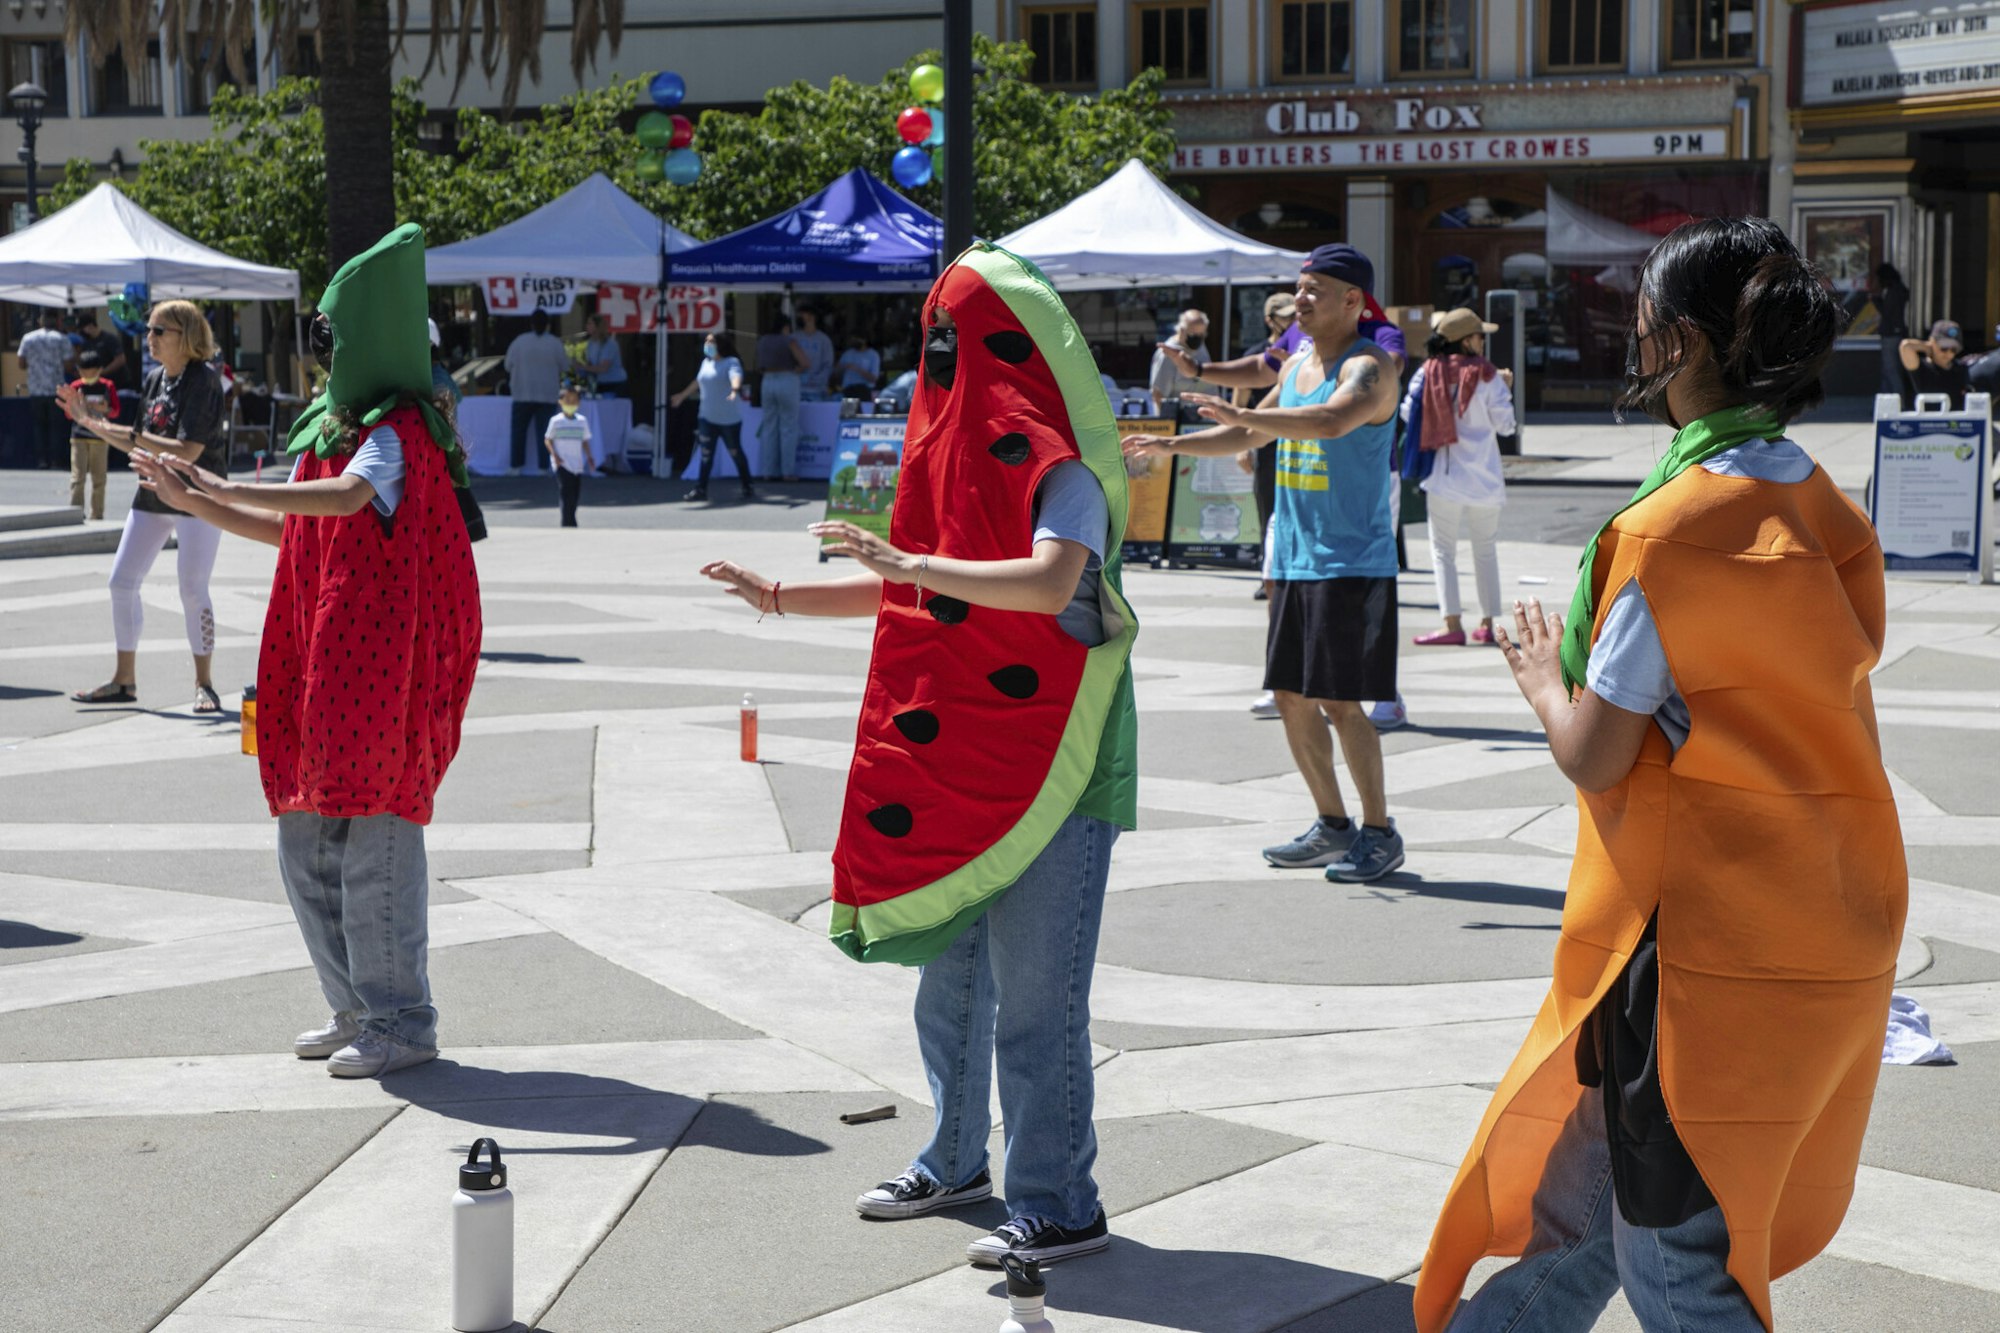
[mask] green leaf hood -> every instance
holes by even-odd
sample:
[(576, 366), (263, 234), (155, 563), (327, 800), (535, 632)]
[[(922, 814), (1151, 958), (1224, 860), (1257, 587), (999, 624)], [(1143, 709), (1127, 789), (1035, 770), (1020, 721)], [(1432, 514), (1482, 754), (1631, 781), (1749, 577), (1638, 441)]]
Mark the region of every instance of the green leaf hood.
[(288, 433), (288, 454), (311, 449), (323, 459), (353, 449), (361, 436), (406, 401), (418, 407), (435, 441), (445, 452), (454, 485), (467, 485), (463, 452), (452, 424), (434, 402), (430, 364), (424, 234), (417, 224), (405, 223), (341, 266), (318, 303), (333, 331), (334, 353), (326, 391), (303, 412)]

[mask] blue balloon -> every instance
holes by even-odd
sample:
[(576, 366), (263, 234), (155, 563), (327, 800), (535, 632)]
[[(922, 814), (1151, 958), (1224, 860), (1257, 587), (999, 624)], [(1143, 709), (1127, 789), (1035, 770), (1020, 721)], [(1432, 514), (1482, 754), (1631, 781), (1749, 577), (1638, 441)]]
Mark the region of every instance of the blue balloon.
[(671, 109), (680, 105), (686, 94), (686, 83), (679, 74), (669, 71), (662, 71), (653, 77), (649, 85), (649, 94), (655, 106), (664, 109)]
[(945, 141), (943, 115), (933, 115), (933, 127), (930, 134), (920, 143), (923, 148), (934, 148), (942, 146)]
[(666, 180), (672, 184), (682, 186), (694, 184), (701, 174), (703, 165), (699, 152), (691, 148), (681, 148), (668, 153), (664, 160), (664, 172)]
[(897, 152), (892, 160), (892, 174), (897, 182), (906, 188), (916, 188), (927, 184), (932, 178), (933, 168), (930, 154), (920, 147), (907, 146)]

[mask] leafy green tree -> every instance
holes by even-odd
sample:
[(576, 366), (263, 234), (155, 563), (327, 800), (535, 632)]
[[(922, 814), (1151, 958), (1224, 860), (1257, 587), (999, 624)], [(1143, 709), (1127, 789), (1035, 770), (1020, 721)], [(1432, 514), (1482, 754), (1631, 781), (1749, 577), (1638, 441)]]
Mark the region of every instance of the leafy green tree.
[[(974, 94), (975, 232), (994, 238), (1052, 211), (1104, 179), (1134, 156), (1164, 172), (1174, 149), (1170, 111), (1159, 98), (1164, 76), (1156, 68), (1144, 71), (1126, 87), (1083, 96), (1049, 91), (1028, 80), (1033, 54), (1025, 43), (999, 43), (975, 33), (973, 55), (980, 72)], [(918, 64), (941, 62), (940, 53), (926, 50), (871, 85), (836, 77), (823, 89), (801, 81), (769, 91), (763, 111), (753, 115), (710, 110), (700, 116), (693, 145), (705, 160), (702, 177), (686, 193), (678, 224), (698, 235), (714, 237), (753, 223), (786, 203), (803, 197), (858, 165), (888, 179), (890, 159), (904, 145), (895, 130), (896, 115), (911, 102), (907, 77)], [(943, 207), (941, 177), (905, 194), (935, 213)]]

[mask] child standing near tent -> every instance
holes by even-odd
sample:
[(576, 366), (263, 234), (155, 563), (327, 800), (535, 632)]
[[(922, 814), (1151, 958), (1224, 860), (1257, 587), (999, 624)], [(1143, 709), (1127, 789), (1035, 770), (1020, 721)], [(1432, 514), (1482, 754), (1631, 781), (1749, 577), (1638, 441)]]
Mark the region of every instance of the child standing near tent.
[[(90, 519), (104, 519), (109, 445), (79, 422), (71, 425), (71, 486), (69, 503), (73, 508), (84, 505), (86, 477), (90, 484)], [(95, 348), (86, 348), (77, 355), (79, 378), (70, 386), (77, 394), (88, 420), (117, 421), (121, 402), (116, 387), (103, 376), (102, 356)]]
[(574, 385), (565, 385), (558, 396), (558, 412), (549, 420), (543, 440), (559, 485), (562, 528), (577, 528), (576, 511), (579, 503), (581, 479), (590, 471), (591, 428), (588, 419), (580, 415), (580, 393)]

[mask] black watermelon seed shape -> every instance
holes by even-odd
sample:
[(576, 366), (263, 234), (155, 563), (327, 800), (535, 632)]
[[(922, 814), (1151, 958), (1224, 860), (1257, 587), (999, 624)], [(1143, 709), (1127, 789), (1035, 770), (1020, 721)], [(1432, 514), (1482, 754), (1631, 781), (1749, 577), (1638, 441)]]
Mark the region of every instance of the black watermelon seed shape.
[(915, 744), (928, 745), (936, 739), (940, 731), (940, 723), (935, 713), (924, 709), (911, 709), (893, 716), (891, 720), (901, 734)]
[(869, 812), (866, 817), (872, 826), (879, 832), (891, 838), (901, 838), (909, 834), (913, 827), (913, 815), (907, 806), (900, 804), (889, 804), (877, 808)]
[(925, 609), (939, 622), (946, 625), (955, 625), (965, 621), (971, 608), (969, 603), (952, 597), (941, 595), (934, 595), (926, 600)]
[(1031, 445), (1027, 436), (1020, 432), (1010, 432), (1003, 435), (989, 446), (988, 453), (1008, 466), (1017, 466), (1027, 461), (1031, 454)]
[(1025, 700), (1034, 696), (1039, 688), (1039, 677), (1034, 668), (1024, 664), (1015, 664), (996, 670), (987, 677), (990, 683), (1004, 695), (1017, 700)]
[(1017, 365), (1025, 363), (1033, 354), (1035, 349), (1033, 341), (1025, 332), (1017, 330), (1002, 330), (986, 336), (983, 340), (986, 347), (1003, 361)]

